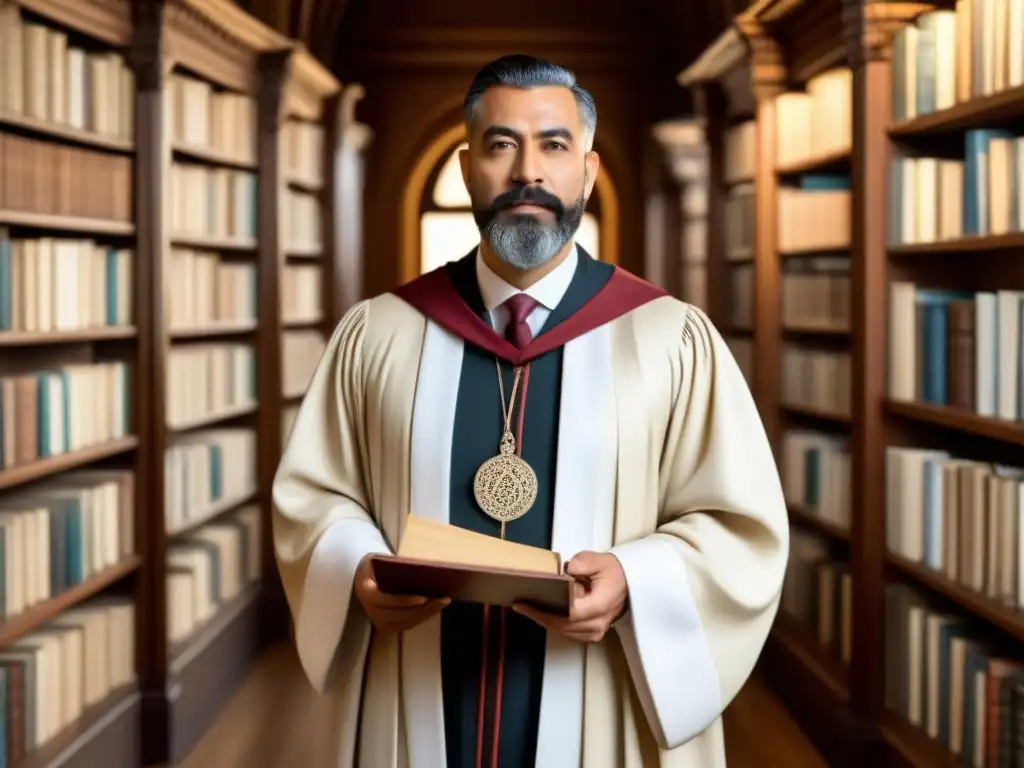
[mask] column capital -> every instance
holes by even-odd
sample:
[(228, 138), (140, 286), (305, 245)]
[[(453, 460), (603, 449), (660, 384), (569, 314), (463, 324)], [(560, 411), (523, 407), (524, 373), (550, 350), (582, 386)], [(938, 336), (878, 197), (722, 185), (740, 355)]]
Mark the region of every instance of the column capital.
[(675, 181), (681, 185), (692, 184), (705, 181), (707, 176), (708, 159), (708, 148), (705, 136), (705, 123), (702, 118), (669, 120), (656, 124), (653, 128), (653, 133), (665, 153), (666, 161)]
[(843, 0), (842, 11), (843, 31), (850, 63), (853, 68), (870, 61), (889, 60), (893, 35), (919, 15), (933, 7), (927, 3), (896, 0)]
[(782, 47), (759, 20), (751, 14), (745, 13), (736, 17), (735, 24), (747, 42), (750, 49), (751, 61), (751, 81), (754, 97), (757, 102), (774, 98), (785, 90), (786, 70)]

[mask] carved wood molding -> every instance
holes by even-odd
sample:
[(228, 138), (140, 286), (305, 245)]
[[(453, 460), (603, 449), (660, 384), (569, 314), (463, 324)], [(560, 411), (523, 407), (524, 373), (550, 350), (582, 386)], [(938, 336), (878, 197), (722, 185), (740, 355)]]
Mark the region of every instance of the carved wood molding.
[(729, 26), (698, 58), (698, 59), (679, 75), (677, 79), (681, 86), (690, 87), (720, 79), (747, 61), (749, 52), (746, 41), (735, 26)]
[(300, 45), (290, 55), (288, 78), (283, 106), (285, 113), (303, 119), (319, 122), (323, 117), (325, 101), (338, 92), (341, 88), (341, 83), (318, 61), (312, 56), (304, 46)]
[(747, 41), (751, 52), (751, 80), (754, 97), (757, 102), (778, 96), (785, 89), (786, 69), (783, 52), (781, 46), (765, 27), (757, 16), (752, 13), (745, 13), (736, 17), (735, 23), (740, 32)]
[(684, 185), (706, 182), (708, 171), (708, 146), (705, 133), (705, 121), (700, 119), (664, 121), (653, 126), (652, 132), (665, 154), (666, 164), (677, 184)]
[(127, 0), (79, 0), (75, 2), (68, 0), (15, 0), (16, 4), (27, 10), (96, 39), (117, 46), (128, 46), (132, 36), (131, 7)]
[(887, 0), (843, 0), (842, 16), (844, 33), (851, 65), (856, 66), (868, 61), (887, 60), (891, 52), (891, 41), (896, 32), (923, 12), (932, 9), (931, 5), (919, 2), (906, 2)]
[(167, 0), (165, 14), (164, 56), (175, 64), (185, 67), (225, 87), (254, 95), (258, 87), (257, 60), (261, 54), (289, 50), (293, 43), (226, 0)]
[(358, 121), (355, 114), (357, 105), (365, 96), (365, 89), (360, 83), (354, 83), (345, 87), (341, 94), (338, 105), (338, 118), (340, 129), (341, 147), (359, 153), (366, 149), (373, 137), (373, 132), (370, 127)]

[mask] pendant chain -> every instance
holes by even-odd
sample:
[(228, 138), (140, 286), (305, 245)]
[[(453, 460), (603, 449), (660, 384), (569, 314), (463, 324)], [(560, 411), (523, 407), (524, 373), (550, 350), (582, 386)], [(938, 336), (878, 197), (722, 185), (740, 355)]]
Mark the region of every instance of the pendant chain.
[(515, 367), (512, 392), (507, 407), (505, 397), (502, 372), (499, 359), (495, 358), (498, 380), (500, 397), (502, 408), (504, 423), (504, 434), (511, 435), (511, 421), (515, 399), (522, 371), (520, 366)]

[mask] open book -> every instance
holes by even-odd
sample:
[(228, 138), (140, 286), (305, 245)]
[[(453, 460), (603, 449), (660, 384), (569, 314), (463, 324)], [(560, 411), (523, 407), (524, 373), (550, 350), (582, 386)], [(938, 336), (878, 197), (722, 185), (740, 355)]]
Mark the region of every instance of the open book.
[(410, 514), (396, 555), (375, 555), (371, 558), (374, 577), (380, 589), (386, 593), (432, 597), (449, 597), (455, 601), (507, 606), (519, 602), (567, 616), (573, 590), (573, 578), (563, 574), (560, 555), (552, 551), (506, 541)]

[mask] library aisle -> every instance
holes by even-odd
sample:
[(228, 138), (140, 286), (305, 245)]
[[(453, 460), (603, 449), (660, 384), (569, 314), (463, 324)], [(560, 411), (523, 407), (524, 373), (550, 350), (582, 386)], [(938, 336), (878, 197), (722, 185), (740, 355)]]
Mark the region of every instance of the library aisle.
[[(332, 726), (324, 703), (309, 687), (290, 644), (281, 643), (268, 650), (215, 722), (180, 768), (218, 768), (230, 766), (259, 766), (263, 768), (288, 768), (301, 765), (310, 768), (327, 768), (325, 745)], [(727, 711), (725, 718), (728, 768), (827, 768), (827, 764), (760, 677), (756, 673)]]

